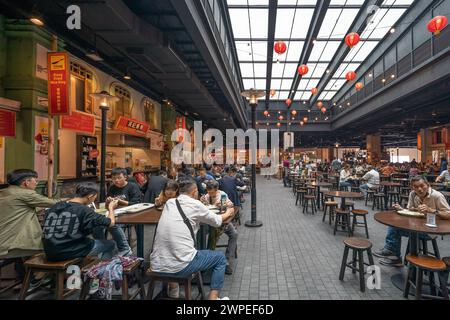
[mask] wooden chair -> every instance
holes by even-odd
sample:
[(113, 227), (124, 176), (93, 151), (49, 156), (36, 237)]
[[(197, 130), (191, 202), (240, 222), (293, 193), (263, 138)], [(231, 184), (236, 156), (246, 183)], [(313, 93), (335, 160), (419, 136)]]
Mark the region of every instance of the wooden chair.
[(26, 271), (25, 278), (23, 282), (19, 297), (20, 300), (25, 300), (28, 293), (32, 272), (41, 272), (55, 274), (56, 280), (55, 296), (56, 300), (62, 300), (68, 296), (79, 290), (77, 289), (70, 289), (66, 291), (64, 289), (64, 282), (67, 272), (68, 267), (72, 265), (77, 265), (82, 266), (92, 262), (92, 258), (88, 257), (84, 259), (79, 258), (56, 262), (48, 261), (43, 253), (35, 256), (26, 261), (24, 264)]
[[(135, 299), (139, 294), (142, 301), (146, 296), (144, 284), (143, 280), (142, 261), (137, 260), (129, 266), (123, 269), (123, 278), (121, 287), (122, 295), (122, 300), (131, 300)], [(83, 282), (79, 299), (84, 301), (89, 292), (90, 286), (93, 279), (86, 276), (86, 274), (93, 266), (102, 260), (97, 260), (88, 266), (83, 267), (81, 271)], [(134, 294), (130, 295), (129, 292), (129, 285), (133, 277), (136, 279), (138, 288)]]
[[(409, 264), (407, 279), (405, 284), (404, 297), (408, 299), (410, 287), (415, 286), (415, 299), (419, 300), (423, 298), (427, 298), (443, 300), (449, 300), (447, 285), (447, 281), (448, 275), (444, 275), (447, 270), (447, 264), (442, 260), (434, 257), (421, 255), (419, 256), (408, 255), (406, 258)], [(429, 277), (432, 278), (431, 274), (437, 273), (439, 280), (439, 287), (442, 296), (422, 294), (423, 279), (423, 275), (425, 271), (430, 273)], [(413, 274), (416, 270), (416, 278), (414, 283)], [(432, 282), (430, 285), (434, 285)]]
[[(351, 269), (353, 273), (359, 272), (360, 289), (363, 293), (365, 290), (365, 280), (364, 276), (365, 272), (364, 269), (364, 265), (370, 266), (374, 265), (374, 261), (371, 250), (372, 244), (369, 240), (357, 238), (347, 238), (343, 241), (345, 245), (344, 253), (343, 257), (339, 276), (339, 280), (343, 281), (345, 272), (345, 270), (347, 267)], [(363, 253), (367, 252), (369, 264), (364, 262)], [(350, 248), (352, 251), (352, 259), (349, 263), (347, 261)]]
[(191, 288), (192, 280), (196, 278), (197, 280), (197, 284), (199, 292), (199, 296), (196, 298), (201, 297), (201, 300), (205, 299), (205, 292), (203, 286), (203, 282), (201, 272), (198, 272), (190, 276), (186, 277), (178, 277), (167, 274), (156, 273), (150, 270), (147, 271), (147, 275), (150, 279), (147, 292), (147, 300), (152, 300), (153, 296), (154, 288), (157, 281), (161, 282), (164, 284), (171, 282), (175, 282), (184, 287), (185, 291), (185, 300), (192, 300), (192, 292)]

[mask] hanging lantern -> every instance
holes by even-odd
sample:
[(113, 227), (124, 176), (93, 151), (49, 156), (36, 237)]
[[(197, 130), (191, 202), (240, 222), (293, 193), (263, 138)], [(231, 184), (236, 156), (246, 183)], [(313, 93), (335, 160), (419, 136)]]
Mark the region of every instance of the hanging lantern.
[(315, 95), (318, 93), (318, 89), (314, 87), (314, 88), (311, 89), (312, 94)]
[(346, 78), (349, 81), (353, 81), (356, 77), (357, 76), (355, 72), (353, 71), (349, 71), (348, 73), (347, 71)]
[(281, 122), (284, 118), (281, 114), (278, 118)]
[(324, 113), (328, 110), (324, 107), (321, 108), (322, 113)]
[(265, 117), (266, 115), (266, 118), (269, 114), (269, 111), (267, 110), (266, 109), (263, 113)]
[(304, 121), (300, 121), (300, 125), (303, 126), (304, 125)]
[(358, 33), (352, 32), (353, 33), (349, 33), (345, 38), (345, 43), (351, 48), (352, 48), (358, 44), (360, 40), (360, 37)]
[(304, 65), (300, 65), (297, 70), (300, 75), (302, 76), (306, 75), (309, 71), (309, 70), (308, 66), (303, 64)]
[(364, 86), (362, 82), (357, 82), (355, 85), (355, 89), (358, 91), (360, 91)]
[(323, 106), (323, 102), (319, 101), (317, 104), (317, 105), (320, 110)]
[(443, 16), (436, 16), (429, 22), (427, 27), (430, 32), (434, 33), (434, 35), (438, 36), (440, 33), (446, 26), (448, 22), (448, 21), (447, 17)]
[(274, 45), (274, 51), (278, 54), (280, 55), (285, 53), (287, 49), (287, 48), (286, 44), (282, 41), (276, 41)]
[(280, 127), (281, 125), (282, 124), (278, 122), (277, 125), (277, 127)]
[(304, 117), (303, 120), (305, 122), (309, 121), (308, 120), (308, 117)]
[(296, 110), (292, 110), (291, 112), (292, 116), (296, 116), (297, 115), (297, 111)]
[(276, 93), (276, 91), (272, 89), (271, 91), (270, 89), (270, 96), (273, 97)]
[(285, 103), (289, 108), (291, 106), (292, 102), (292, 100), (291, 99), (287, 99), (286, 98)]

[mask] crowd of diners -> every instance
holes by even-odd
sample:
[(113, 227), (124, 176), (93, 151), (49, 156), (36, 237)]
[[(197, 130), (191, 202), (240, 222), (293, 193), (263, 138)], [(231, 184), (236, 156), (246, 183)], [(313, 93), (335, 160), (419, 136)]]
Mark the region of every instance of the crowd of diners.
[[(450, 165), (445, 158), (441, 158), (440, 165), (419, 163), (414, 158), (411, 162), (397, 163), (381, 162), (374, 165), (370, 165), (364, 161), (345, 161), (335, 158), (330, 162), (314, 163), (310, 161), (295, 161), (287, 155), (282, 162), (283, 172), (283, 182), (285, 187), (290, 187), (290, 178), (293, 174), (308, 178), (326, 177), (330, 179), (334, 177), (337, 181), (336, 186), (339, 190), (347, 191), (351, 188), (358, 188), (365, 196), (368, 189), (381, 192), (383, 187), (381, 182), (383, 178), (388, 181), (395, 181), (395, 177), (402, 177), (408, 181), (406, 189), (409, 193), (406, 209), (420, 212), (424, 214), (432, 213), (444, 220), (450, 220), (450, 207), (446, 197), (440, 192), (450, 190)], [(401, 252), (401, 237), (409, 237), (409, 233), (394, 227), (388, 227), (384, 247), (374, 252), (374, 255), (381, 258), (380, 263), (387, 266), (397, 266), (402, 265)], [(404, 209), (399, 203), (394, 203), (391, 209), (398, 211)], [(421, 232), (418, 239), (429, 240), (431, 236)]]
[[(105, 209), (101, 212), (98, 206), (99, 185), (92, 182), (84, 182), (77, 185), (74, 195), (67, 199), (51, 199), (36, 192), (39, 177), (35, 171), (28, 169), (17, 169), (7, 174), (8, 186), (0, 191), (0, 260), (9, 259), (16, 259), (15, 269), (19, 279), (23, 279), (25, 271), (22, 263), (34, 255), (44, 252), (47, 261), (62, 261), (76, 258), (93, 257), (105, 260), (111, 259), (116, 256), (132, 256), (133, 252), (124, 231), (124, 225), (116, 224), (115, 208), (142, 203), (154, 203), (156, 208), (162, 211), (160, 220), (155, 231), (154, 240), (150, 254), (150, 269), (154, 272), (180, 276), (185, 276), (201, 271), (212, 270), (211, 287), (209, 298), (216, 301), (223, 286), (225, 274), (231, 275), (235, 266), (235, 252), (237, 244), (237, 226), (243, 194), (247, 188), (245, 181), (245, 167), (206, 164), (197, 167), (181, 165), (168, 172), (162, 170), (154, 172), (138, 182), (133, 176), (130, 168), (114, 168), (111, 172), (111, 184), (107, 189)], [(201, 225), (209, 226), (208, 248), (198, 248), (196, 238)], [(44, 274), (33, 274), (30, 285), (31, 289), (51, 283), (54, 279)], [(228, 245), (225, 253), (215, 248), (216, 242), (223, 233), (228, 236)], [(177, 283), (169, 283), (167, 292), (170, 297), (176, 298), (180, 295)], [(37, 214), (38, 209), (45, 209), (44, 218), (40, 220)]]

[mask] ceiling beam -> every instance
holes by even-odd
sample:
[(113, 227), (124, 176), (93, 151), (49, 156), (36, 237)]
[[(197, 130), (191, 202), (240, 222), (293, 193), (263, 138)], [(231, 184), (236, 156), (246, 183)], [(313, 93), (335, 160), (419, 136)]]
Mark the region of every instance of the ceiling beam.
[[(250, 41), (259, 41), (264, 42), (268, 41), (268, 39), (264, 38), (235, 38), (235, 41), (249, 42)], [(343, 37), (339, 38), (331, 38), (327, 39), (321, 38), (316, 39), (317, 42), (339, 41), (343, 41)], [(286, 41), (305, 41), (308, 39), (304, 38), (277, 38), (277, 40)], [(369, 41), (378, 42), (382, 40), (382, 38), (361, 38), (360, 41)]]
[[(308, 32), (299, 61), (299, 65), (303, 64), (307, 62), (310, 56), (313, 49), (313, 40), (317, 38), (324, 19), (330, 5), (330, 0), (324, 0), (319, 2), (315, 9)], [(288, 98), (293, 100), (301, 79), (301, 77), (295, 69), (294, 78)]]
[(266, 110), (269, 106), (271, 85), (272, 71), (273, 50), (276, 24), (276, 20), (278, 0), (270, 1), (268, 17), (268, 28), (267, 51), (267, 56), (266, 65), (267, 63), (266, 72), (266, 82), (265, 103)]
[[(270, 5), (227, 5), (231, 9), (268, 9)], [(278, 9), (316, 9), (318, 5), (278, 5)], [(328, 7), (331, 9), (360, 9), (362, 5), (336, 5), (330, 4)], [(380, 5), (379, 7), (383, 9), (395, 8), (398, 9), (408, 9), (410, 5)]]
[[(351, 50), (347, 45), (344, 45), (344, 39), (342, 39), (342, 44), (341, 45), (333, 57), (332, 62), (328, 67), (330, 71), (329, 73), (325, 73), (323, 77), (317, 86), (318, 94), (313, 96), (310, 101), (311, 105), (315, 104), (318, 98), (332, 77), (336, 72), (341, 65), (345, 58)], [(360, 34), (362, 34), (367, 25), (368, 17), (366, 13), (368, 12), (370, 7), (374, 5), (380, 7), (384, 0), (370, 0), (366, 1), (363, 7), (361, 7), (360, 11), (357, 17), (353, 22), (349, 29)]]

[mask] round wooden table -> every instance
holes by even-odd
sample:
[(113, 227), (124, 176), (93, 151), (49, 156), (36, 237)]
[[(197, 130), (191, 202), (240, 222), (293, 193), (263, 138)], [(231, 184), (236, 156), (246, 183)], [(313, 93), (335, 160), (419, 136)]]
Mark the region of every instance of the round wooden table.
[(325, 193), (326, 196), (341, 198), (341, 209), (344, 209), (345, 211), (345, 199), (348, 198), (361, 198), (363, 197), (362, 193), (354, 192), (334, 191), (330, 191)]
[(316, 187), (317, 191), (316, 202), (317, 207), (320, 211), (320, 188), (323, 187), (331, 187), (332, 185), (331, 183), (321, 182), (313, 182), (306, 185), (308, 185), (314, 187)]
[(387, 206), (388, 198), (388, 188), (386, 187), (401, 187), (402, 185), (403, 184), (393, 182), (383, 181), (379, 184), (382, 186), (383, 186), (385, 197), (384, 196), (385, 201), (384, 202), (385, 206), (385, 210), (388, 210), (388, 204)]
[[(444, 220), (436, 216), (436, 228), (432, 228), (425, 225), (426, 221), (426, 218), (414, 217), (400, 215), (395, 211), (386, 211), (382, 212), (379, 212), (374, 215), (374, 219), (380, 223), (406, 231), (410, 233), (410, 255), (418, 255), (419, 241), (419, 233), (423, 233), (439, 235), (445, 235), (450, 234), (450, 220)], [(406, 276), (400, 273), (392, 276), (391, 280), (394, 285), (401, 290), (404, 290), (404, 285), (406, 281)]]

